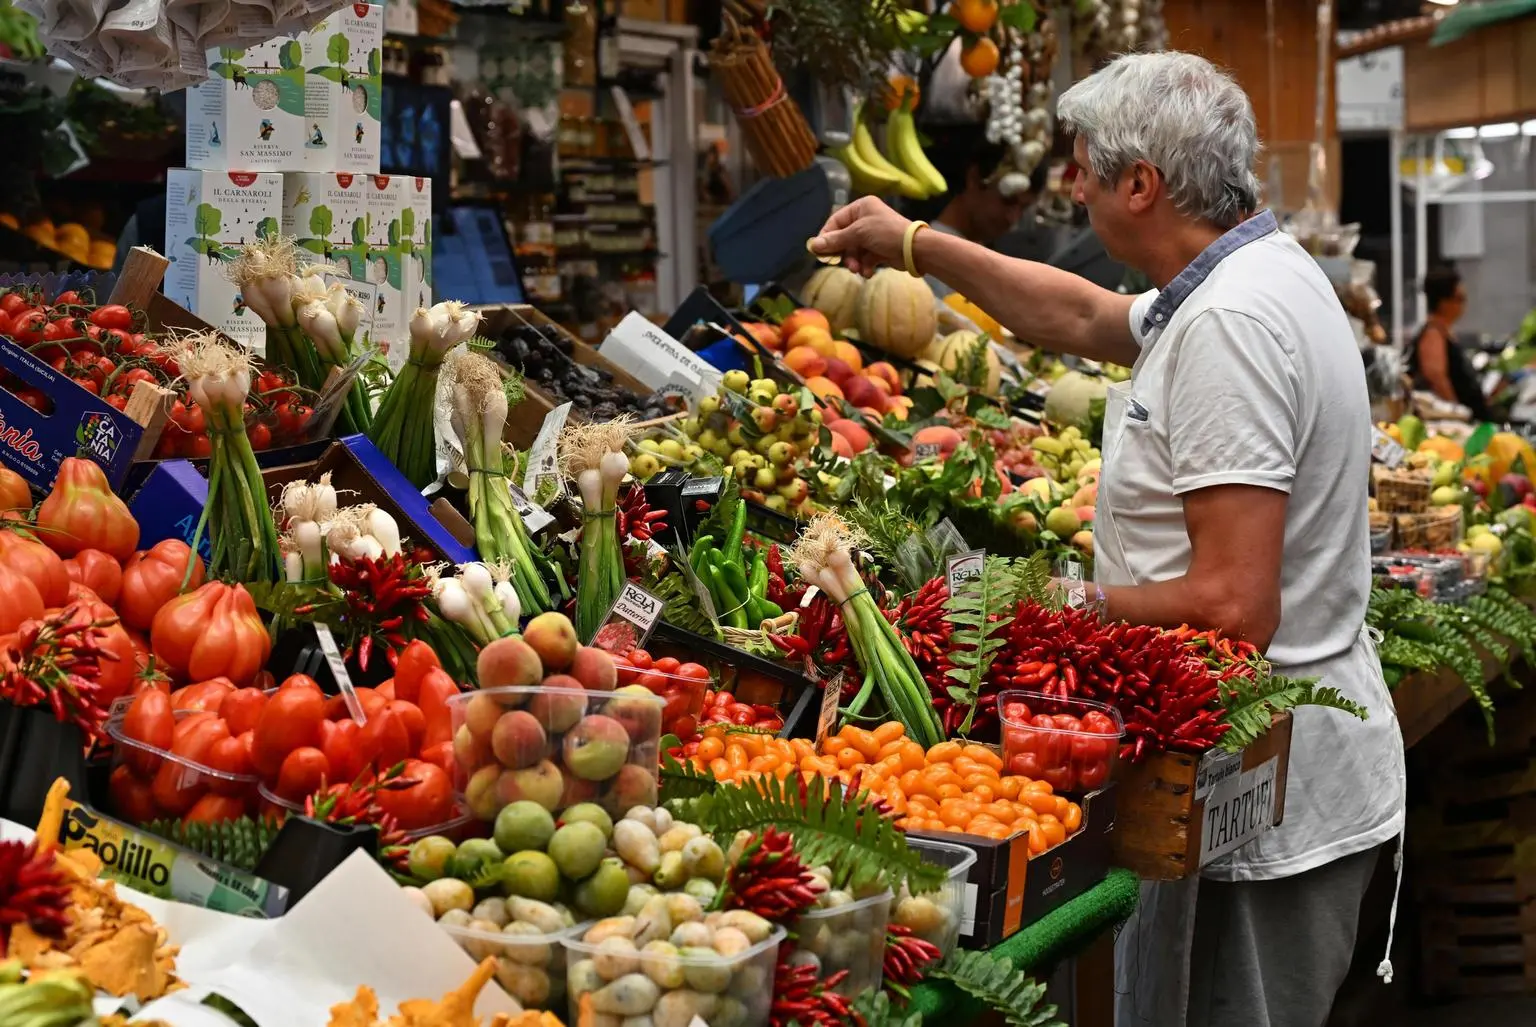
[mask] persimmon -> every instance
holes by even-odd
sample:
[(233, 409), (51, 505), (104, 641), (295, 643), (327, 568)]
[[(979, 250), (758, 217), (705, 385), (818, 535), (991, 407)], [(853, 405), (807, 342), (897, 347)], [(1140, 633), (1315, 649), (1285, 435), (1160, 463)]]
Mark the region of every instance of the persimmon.
[(997, 20), (999, 9), (998, 0), (956, 0), (950, 6), (950, 13), (965, 31), (977, 34), (987, 33)]
[(990, 37), (982, 36), (961, 50), (960, 60), (961, 68), (972, 78), (984, 78), (994, 73), (999, 65), (1000, 53), (998, 46)]

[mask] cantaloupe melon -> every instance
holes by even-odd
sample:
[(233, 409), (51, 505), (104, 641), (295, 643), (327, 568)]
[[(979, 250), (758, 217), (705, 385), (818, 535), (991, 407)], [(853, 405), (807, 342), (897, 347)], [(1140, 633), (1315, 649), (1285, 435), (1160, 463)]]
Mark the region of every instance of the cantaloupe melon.
[(865, 283), (858, 274), (839, 266), (827, 266), (819, 269), (811, 276), (801, 291), (804, 302), (825, 315), (833, 333), (840, 334), (855, 326), (859, 297)]
[[(962, 329), (935, 340), (924, 351), (921, 358), (932, 361), (945, 371), (954, 374), (970, 356), (979, 341), (978, 333)], [(979, 388), (987, 395), (997, 395), (1001, 382), (1001, 359), (988, 345), (985, 350), (986, 376)]]
[(924, 280), (892, 268), (883, 268), (864, 284), (859, 297), (857, 321), (860, 338), (869, 345), (909, 360), (918, 355), (933, 341), (937, 324), (932, 290)]

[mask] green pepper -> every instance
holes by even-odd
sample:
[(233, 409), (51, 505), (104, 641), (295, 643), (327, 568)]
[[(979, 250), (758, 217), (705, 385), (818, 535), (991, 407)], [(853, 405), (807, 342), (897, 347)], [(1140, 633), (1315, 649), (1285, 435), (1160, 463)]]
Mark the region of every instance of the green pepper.
[(750, 594), (760, 600), (765, 599), (768, 576), (768, 570), (766, 562), (757, 550), (753, 550), (753, 560), (748, 580)]
[(712, 547), (713, 535), (706, 534), (698, 537), (695, 541), (689, 553), (689, 562), (697, 575), (702, 573), (700, 569), (705, 553)]
[(723, 557), (727, 564), (740, 561), (746, 521), (746, 501), (738, 498), (730, 530), (725, 545), (722, 550)]
[(709, 571), (716, 590), (720, 594), (722, 606), (719, 612), (727, 626), (745, 630), (748, 626), (744, 600), (733, 594), (730, 586), (728, 570), (722, 568), (719, 564), (710, 563)]
[(763, 620), (773, 619), (782, 616), (784, 611), (779, 605), (765, 598), (756, 600)]

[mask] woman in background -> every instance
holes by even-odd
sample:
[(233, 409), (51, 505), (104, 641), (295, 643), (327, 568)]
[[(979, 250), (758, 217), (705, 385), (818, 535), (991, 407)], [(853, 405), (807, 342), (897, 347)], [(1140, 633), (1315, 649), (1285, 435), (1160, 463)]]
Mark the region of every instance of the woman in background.
[(1493, 414), (1467, 354), (1457, 342), (1452, 330), (1455, 323), (1464, 314), (1468, 295), (1459, 273), (1451, 266), (1431, 269), (1424, 277), (1423, 290), (1428, 304), (1428, 317), (1411, 344), (1408, 356), (1408, 368), (1416, 389), (1431, 391), (1443, 400), (1459, 403), (1469, 409), (1474, 421), (1493, 420)]

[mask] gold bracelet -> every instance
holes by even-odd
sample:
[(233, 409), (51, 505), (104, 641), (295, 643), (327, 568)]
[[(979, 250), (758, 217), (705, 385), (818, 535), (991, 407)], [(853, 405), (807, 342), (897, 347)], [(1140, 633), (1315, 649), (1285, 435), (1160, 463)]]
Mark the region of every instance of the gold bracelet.
[(926, 221), (914, 220), (907, 227), (903, 241), (903, 256), (907, 273), (914, 277), (924, 277), (915, 267), (913, 256), (913, 243), (918, 231), (930, 227)]

